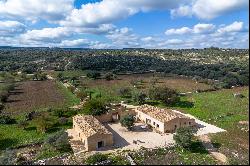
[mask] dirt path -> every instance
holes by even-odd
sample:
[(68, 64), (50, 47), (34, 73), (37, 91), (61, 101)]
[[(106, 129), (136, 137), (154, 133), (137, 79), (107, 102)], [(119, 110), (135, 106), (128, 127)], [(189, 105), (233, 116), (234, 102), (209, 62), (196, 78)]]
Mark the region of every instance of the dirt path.
[(227, 164), (228, 160), (226, 156), (223, 154), (219, 152), (218, 151), (215, 147), (214, 149), (213, 143), (212, 145), (210, 138), (209, 139), (208, 135), (203, 135), (199, 136), (199, 138), (202, 142), (203, 146), (206, 148), (210, 155), (220, 162), (222, 164)]

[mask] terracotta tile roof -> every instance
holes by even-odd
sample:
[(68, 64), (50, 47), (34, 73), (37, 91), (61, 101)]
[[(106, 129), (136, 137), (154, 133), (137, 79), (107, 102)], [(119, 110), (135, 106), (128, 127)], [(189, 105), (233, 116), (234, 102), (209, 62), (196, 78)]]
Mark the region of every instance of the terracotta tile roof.
[(178, 113), (171, 111), (173, 110), (167, 109), (163, 109), (156, 107), (148, 105), (144, 104), (146, 105), (143, 105), (137, 108), (137, 111), (139, 111), (150, 116), (150, 117), (154, 118), (159, 121), (164, 123), (174, 119), (177, 118), (181, 118), (192, 119), (188, 117)]
[(78, 125), (86, 137), (89, 137), (96, 134), (113, 134), (107, 130), (96, 118), (90, 115), (77, 115), (73, 117), (73, 119)]

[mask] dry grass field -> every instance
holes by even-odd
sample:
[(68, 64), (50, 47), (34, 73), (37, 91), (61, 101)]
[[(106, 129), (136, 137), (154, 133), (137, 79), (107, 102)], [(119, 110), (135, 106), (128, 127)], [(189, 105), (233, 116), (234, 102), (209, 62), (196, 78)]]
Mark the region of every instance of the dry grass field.
[(146, 89), (150, 87), (154, 82), (156, 86), (166, 86), (170, 88), (175, 89), (180, 92), (193, 92), (199, 89), (200, 90), (204, 90), (211, 89), (212, 87), (206, 84), (202, 83), (196, 83), (196, 81), (189, 78), (183, 77), (167, 77), (155, 76), (154, 78), (153, 74), (133, 74), (131, 75), (118, 75), (118, 77), (116, 80), (112, 80), (108, 81), (104, 79), (91, 80), (87, 79), (83, 79), (82, 82), (88, 87), (113, 87), (120, 86), (118, 87), (130, 86), (135, 82), (139, 82), (138, 87), (139, 85), (141, 89)]

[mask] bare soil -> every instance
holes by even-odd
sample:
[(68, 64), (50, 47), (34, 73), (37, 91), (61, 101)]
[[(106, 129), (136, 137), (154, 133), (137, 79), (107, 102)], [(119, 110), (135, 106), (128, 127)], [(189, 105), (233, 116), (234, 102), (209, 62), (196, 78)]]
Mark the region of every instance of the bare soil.
[(23, 82), (12, 91), (11, 94), (8, 99), (6, 105), (5, 113), (9, 114), (26, 112), (29, 110), (37, 109), (42, 108), (58, 106), (63, 104), (65, 100), (63, 96), (57, 89), (55, 82), (51, 81), (26, 81), (28, 82)]

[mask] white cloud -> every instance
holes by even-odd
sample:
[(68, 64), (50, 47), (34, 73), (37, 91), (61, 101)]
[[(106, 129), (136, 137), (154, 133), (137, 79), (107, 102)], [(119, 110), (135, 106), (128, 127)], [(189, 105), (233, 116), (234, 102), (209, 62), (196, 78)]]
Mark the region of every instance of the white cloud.
[(116, 48), (131, 47), (139, 47), (140, 44), (139, 43), (140, 38), (136, 35), (134, 34), (132, 29), (125, 27), (120, 29), (116, 29), (113, 31), (109, 32), (109, 33), (106, 37), (111, 40), (113, 44)]
[(249, 9), (249, 0), (197, 0), (192, 7), (193, 13), (198, 17), (202, 19), (211, 19), (217, 17), (221, 15), (238, 11), (245, 9)]
[(225, 33), (236, 32), (240, 32), (244, 29), (243, 24), (243, 22), (238, 22), (237, 21), (233, 22), (233, 23), (229, 25), (218, 29), (218, 33)]
[(191, 31), (193, 30), (187, 27), (181, 27), (183, 28), (176, 29), (172, 29), (166, 30), (165, 34), (168, 35), (180, 35), (189, 33), (193, 32)]
[(193, 27), (193, 32), (196, 33), (200, 34), (203, 33), (209, 33), (213, 31), (215, 27), (215, 25), (211, 24), (199, 24), (201, 23), (197, 24)]
[(26, 26), (23, 24), (19, 22), (15, 21), (0, 21), (0, 36), (14, 36), (18, 34), (24, 33), (26, 30)]
[(31, 21), (38, 21), (36, 20), (43, 19), (49, 21), (55, 21), (62, 20), (68, 13), (72, 11), (73, 7), (73, 4), (74, 0), (4, 0), (0, 1), (0, 18), (17, 18), (22, 20), (25, 19)]
[(31, 41), (51, 42), (60, 42), (62, 38), (67, 37), (68, 37), (73, 34), (72, 33), (70, 30), (64, 27), (59, 27), (55, 28), (46, 28), (39, 30), (33, 30), (27, 31), (27, 33), (21, 35), (21, 38), (23, 42), (27, 43)]
[(75, 40), (64, 40), (58, 45), (61, 47), (88, 47), (89, 41), (86, 39), (77, 39)]
[(201, 23), (194, 25), (194, 27), (193, 28), (185, 27), (174, 29), (173, 28), (171, 29), (166, 30), (165, 34), (168, 35), (178, 35), (191, 34), (193, 33), (198, 34), (209, 33), (213, 31), (215, 27), (215, 25), (211, 24), (202, 24)]
[(146, 37), (144, 37), (140, 39), (144, 42), (150, 42), (154, 41), (154, 38), (150, 36)]
[(172, 9), (171, 12), (171, 16), (172, 18), (177, 17), (181, 17), (186, 16), (191, 17), (192, 15), (192, 8), (190, 6), (184, 5), (186, 6), (180, 6), (180, 7), (176, 9)]
[(101, 24), (105, 24), (110, 23), (117, 20), (123, 19), (127, 17), (135, 14), (141, 11), (144, 12), (157, 9), (170, 9), (175, 8), (184, 0), (177, 0), (173, 1), (167, 0), (104, 0), (100, 2), (86, 4), (82, 5), (80, 9), (74, 9), (71, 13), (66, 19), (66, 20), (61, 21), (61, 25), (68, 26), (95, 26)]

